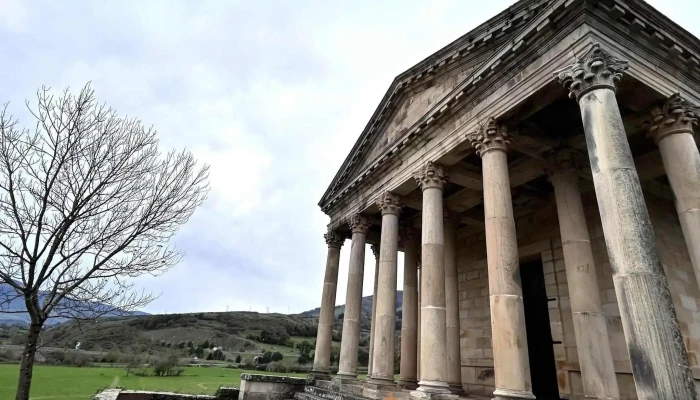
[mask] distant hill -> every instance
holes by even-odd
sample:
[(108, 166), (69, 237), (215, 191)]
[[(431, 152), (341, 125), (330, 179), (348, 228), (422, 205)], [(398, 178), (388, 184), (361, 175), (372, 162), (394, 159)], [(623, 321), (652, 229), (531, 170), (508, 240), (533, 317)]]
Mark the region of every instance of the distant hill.
[[(371, 316), (373, 303), (373, 296), (366, 296), (362, 298), (362, 316)], [(320, 307), (300, 313), (303, 315), (314, 316), (318, 316), (320, 312)], [(403, 297), (402, 295), (402, 291), (398, 290), (397, 293), (397, 310), (402, 310), (402, 301)], [(345, 313), (345, 305), (343, 304), (335, 307), (335, 315), (337, 316)]]
[(89, 322), (68, 322), (51, 328), (44, 333), (43, 340), (51, 346), (58, 347), (72, 348), (80, 341), (82, 350), (103, 351), (116, 350), (135, 353), (156, 352), (164, 347), (171, 348), (190, 341), (196, 344), (206, 341), (229, 350), (242, 351), (252, 351), (265, 347), (264, 343), (258, 343), (248, 337), (260, 335), (262, 330), (285, 331), (293, 338), (307, 336), (310, 341), (315, 340), (317, 318), (299, 315), (265, 314), (254, 312), (218, 312), (211, 313), (167, 314), (112, 318), (104, 318)]
[[(26, 307), (22, 298), (14, 298), (7, 304), (0, 305), (0, 324), (29, 324), (30, 320), (29, 314), (26, 311)], [(148, 315), (147, 313), (137, 311), (125, 313), (113, 307), (105, 305), (92, 303), (95, 309), (100, 309), (107, 312), (100, 312), (104, 317)], [(0, 299), (8, 298), (13, 295), (14, 290), (8, 283), (0, 282)], [(52, 325), (68, 321), (68, 318), (55, 317), (57, 318), (50, 318), (45, 324)], [(39, 296), (43, 299), (44, 292)]]

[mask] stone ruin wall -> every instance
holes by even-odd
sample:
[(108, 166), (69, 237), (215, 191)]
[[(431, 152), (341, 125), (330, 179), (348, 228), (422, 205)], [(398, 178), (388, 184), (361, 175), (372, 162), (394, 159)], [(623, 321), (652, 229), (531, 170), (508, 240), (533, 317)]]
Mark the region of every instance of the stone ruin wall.
[[(553, 344), (557, 370), (557, 378), (561, 394), (583, 394), (572, 316), (569, 302), (567, 281), (555, 204), (549, 208), (516, 220), (520, 256), (527, 261), (542, 258), (544, 269), (547, 295), (559, 299), (549, 303), (550, 323), (553, 339), (563, 344)], [(462, 380), (469, 393), (490, 395), (494, 389), (493, 356), (489, 305), (485, 239), (482, 232), (473, 236), (458, 235), (458, 279), (459, 283)], [(673, 300), (696, 383), (700, 387), (700, 365), (697, 360), (700, 355), (700, 296), (675, 209), (669, 193), (651, 183), (644, 186), (645, 197), (656, 236), (657, 245), (672, 294)], [(594, 193), (590, 190), (583, 198), (594, 255), (602, 305), (606, 317), (613, 357), (622, 399), (637, 399), (612, 279), (612, 275)]]

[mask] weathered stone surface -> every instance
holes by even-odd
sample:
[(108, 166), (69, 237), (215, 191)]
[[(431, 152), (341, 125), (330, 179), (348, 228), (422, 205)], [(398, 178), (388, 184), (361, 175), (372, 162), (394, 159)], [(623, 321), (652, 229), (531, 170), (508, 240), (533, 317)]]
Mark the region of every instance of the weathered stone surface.
[(343, 330), (341, 346), (338, 376), (343, 379), (348, 380), (357, 378), (357, 368), (361, 314), (362, 310), (362, 289), (363, 285), (366, 238), (366, 234), (369, 224), (365, 217), (358, 215), (353, 217), (349, 223), (352, 230), (352, 242), (346, 295), (345, 310), (343, 321)]
[(442, 188), (445, 180), (442, 166), (429, 162), (413, 175), (420, 185), (423, 192), (421, 254), (421, 329), (420, 356), (421, 364), (418, 391), (439, 393), (448, 392), (446, 364), (446, 321), (445, 292), (443, 207)]
[(239, 400), (284, 400), (293, 398), (295, 394), (303, 391), (305, 386), (313, 384), (313, 378), (295, 378), (291, 377), (251, 374), (241, 374), (241, 384), (239, 396)]
[(316, 346), (314, 355), (313, 372), (318, 378), (329, 378), (329, 373), (331, 345), (337, 283), (338, 272), (340, 257), (340, 249), (345, 240), (344, 236), (335, 231), (330, 231), (324, 235), (328, 246), (328, 251), (321, 306), (318, 328)]
[(399, 384), (406, 389), (414, 389), (417, 385), (417, 336), (418, 314), (418, 287), (419, 242), (411, 230), (407, 230), (403, 235), (402, 240), (404, 247), (404, 271), (403, 294), (402, 319), (401, 333), (400, 376)]
[(377, 204), (382, 213), (381, 238), (379, 261), (379, 274), (377, 288), (377, 304), (373, 350), (372, 374), (368, 381), (377, 384), (394, 384), (394, 344), (395, 338), (397, 269), (399, 226), (398, 222), (401, 209), (399, 197), (387, 191)]
[(583, 390), (586, 396), (607, 399), (620, 399), (619, 390), (615, 376), (607, 329), (600, 299), (595, 264), (579, 189), (579, 172), (574, 155), (570, 152), (554, 155), (550, 162), (549, 176), (555, 191), (556, 201), (564, 259), (566, 264), (566, 279), (568, 283), (578, 356), (581, 369)]

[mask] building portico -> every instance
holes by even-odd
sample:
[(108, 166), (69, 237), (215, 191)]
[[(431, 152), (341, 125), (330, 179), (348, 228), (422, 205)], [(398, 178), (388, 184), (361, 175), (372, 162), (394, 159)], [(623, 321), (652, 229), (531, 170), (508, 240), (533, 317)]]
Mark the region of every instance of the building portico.
[[(325, 389), (360, 397), (447, 398), (487, 396), (498, 399), (697, 399), (696, 382), (700, 382), (700, 249), (700, 154), (693, 135), (700, 95), (700, 42), (641, 1), (521, 1), (396, 78), (319, 204), (330, 219), (326, 236), (328, 255), (313, 373), (317, 381), (330, 378), (330, 355), (340, 243), (352, 237), (348, 287), (337, 379)], [(376, 276), (370, 338), (370, 376), (358, 381), (357, 355), (360, 331), (362, 276), (368, 273)], [(377, 265), (364, 266), (365, 244), (377, 246)], [(404, 287), (401, 325), (397, 331), (396, 287)], [(404, 281), (397, 285), (398, 251), (405, 252)]]

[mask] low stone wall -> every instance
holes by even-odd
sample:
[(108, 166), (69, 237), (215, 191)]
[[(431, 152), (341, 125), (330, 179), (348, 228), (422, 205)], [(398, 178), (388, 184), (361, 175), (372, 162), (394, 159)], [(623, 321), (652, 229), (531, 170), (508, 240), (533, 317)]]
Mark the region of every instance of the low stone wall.
[(165, 392), (136, 391), (117, 389), (107, 389), (94, 396), (92, 400), (236, 400), (239, 396), (239, 389), (235, 387), (220, 387), (214, 396), (208, 395), (195, 395)]
[(283, 400), (293, 398), (295, 393), (299, 392), (303, 392), (305, 385), (313, 384), (313, 380), (309, 378), (296, 378), (281, 376), (262, 375), (252, 374), (243, 374), (241, 377), (241, 385), (238, 400)]

